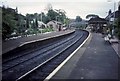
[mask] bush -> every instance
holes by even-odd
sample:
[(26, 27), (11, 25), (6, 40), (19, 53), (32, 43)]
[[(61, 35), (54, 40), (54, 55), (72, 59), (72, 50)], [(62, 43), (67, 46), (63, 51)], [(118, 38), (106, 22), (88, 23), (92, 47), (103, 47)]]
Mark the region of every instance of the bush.
[(120, 17), (119, 17), (116, 22), (116, 26), (118, 31), (117, 34), (119, 41), (120, 39)]

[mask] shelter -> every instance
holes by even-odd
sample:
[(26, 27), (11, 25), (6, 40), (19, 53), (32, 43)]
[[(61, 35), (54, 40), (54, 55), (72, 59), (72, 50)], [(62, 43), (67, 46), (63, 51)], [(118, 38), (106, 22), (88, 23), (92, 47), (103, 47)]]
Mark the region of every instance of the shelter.
[(105, 18), (95, 17), (97, 18), (91, 18), (88, 22), (89, 25), (92, 26), (93, 30), (94, 31), (102, 33), (105, 26), (106, 28), (107, 26), (107, 20), (103, 19)]
[(38, 21), (38, 28), (46, 28), (46, 24), (40, 21)]
[(53, 21), (48, 22), (47, 25), (48, 27), (52, 27), (53, 29), (53, 30), (57, 31), (61, 31), (62, 27), (62, 23), (57, 21), (51, 20)]

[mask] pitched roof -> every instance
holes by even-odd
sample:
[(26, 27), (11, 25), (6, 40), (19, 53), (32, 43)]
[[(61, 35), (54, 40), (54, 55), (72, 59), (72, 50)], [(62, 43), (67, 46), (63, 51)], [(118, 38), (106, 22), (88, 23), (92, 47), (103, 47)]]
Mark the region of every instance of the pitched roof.
[(120, 17), (120, 10), (119, 10), (117, 11), (116, 11), (110, 14), (106, 17), (106, 19), (113, 18), (115, 14), (115, 18), (116, 18)]
[(103, 18), (97, 17), (95, 18), (91, 18), (88, 22), (89, 24), (102, 23), (104, 24), (108, 22)]
[(48, 22), (49, 23), (51, 23), (52, 22), (56, 24), (57, 23), (58, 24), (62, 24), (62, 23), (58, 21), (53, 20)]

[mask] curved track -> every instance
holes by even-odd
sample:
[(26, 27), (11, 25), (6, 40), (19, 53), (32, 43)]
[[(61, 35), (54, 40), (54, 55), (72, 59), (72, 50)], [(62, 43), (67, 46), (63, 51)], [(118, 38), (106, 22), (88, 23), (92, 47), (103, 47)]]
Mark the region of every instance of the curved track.
[(10, 79), (14, 81), (17, 80), (28, 80), (26, 81), (31, 80), (44, 80), (45, 78), (46, 77), (66, 58), (87, 38), (88, 34), (88, 32), (83, 31), (79, 30), (75, 30), (77, 31), (72, 35), (59, 41), (52, 43), (39, 49), (33, 51), (29, 53), (24, 54), (16, 56), (11, 59), (8, 59), (3, 62), (3, 71), (2, 69), (3, 74), (2, 76), (3, 80), (10, 80)]

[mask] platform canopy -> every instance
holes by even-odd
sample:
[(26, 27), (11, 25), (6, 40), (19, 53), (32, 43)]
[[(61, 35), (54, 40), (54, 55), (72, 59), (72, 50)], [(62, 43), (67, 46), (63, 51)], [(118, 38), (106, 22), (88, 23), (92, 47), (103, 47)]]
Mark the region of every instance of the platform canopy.
[(88, 24), (107, 24), (107, 20), (103, 19), (105, 18), (95, 17), (97, 18), (91, 18), (88, 22)]

